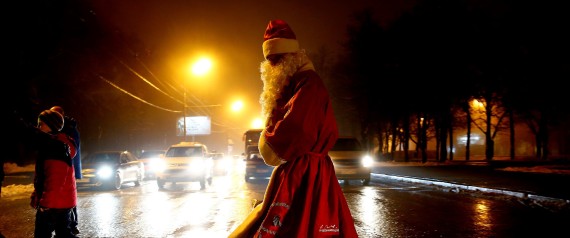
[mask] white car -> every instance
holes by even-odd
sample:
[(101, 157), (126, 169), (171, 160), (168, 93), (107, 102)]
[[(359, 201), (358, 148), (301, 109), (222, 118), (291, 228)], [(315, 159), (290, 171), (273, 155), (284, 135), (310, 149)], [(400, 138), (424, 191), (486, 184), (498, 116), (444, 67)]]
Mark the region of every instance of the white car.
[(182, 142), (169, 147), (164, 155), (155, 169), (157, 185), (160, 189), (164, 188), (165, 182), (171, 182), (174, 184), (177, 182), (192, 182), (196, 181), (200, 183), (201, 189), (206, 189), (206, 184), (211, 185), (212, 183), (213, 171), (213, 159), (207, 148), (204, 144), (197, 142)]
[(214, 174), (223, 176), (228, 175), (232, 165), (232, 160), (226, 156), (225, 155), (224, 153), (218, 152), (212, 152), (211, 155), (214, 162)]
[(135, 155), (128, 151), (95, 151), (97, 152), (89, 153), (82, 161), (82, 172), (83, 178), (76, 180), (77, 185), (84, 185), (107, 186), (105, 187), (119, 190), (124, 183), (128, 183), (132, 182), (136, 186), (140, 186), (145, 174), (144, 163), (138, 159)]
[(328, 153), (331, 158), (334, 165), (336, 175), (338, 180), (343, 180), (346, 185), (349, 180), (359, 180), (364, 185), (368, 185), (370, 181), (371, 167), (373, 163), (372, 159), (362, 147), (357, 138), (353, 137), (339, 137), (334, 146)]

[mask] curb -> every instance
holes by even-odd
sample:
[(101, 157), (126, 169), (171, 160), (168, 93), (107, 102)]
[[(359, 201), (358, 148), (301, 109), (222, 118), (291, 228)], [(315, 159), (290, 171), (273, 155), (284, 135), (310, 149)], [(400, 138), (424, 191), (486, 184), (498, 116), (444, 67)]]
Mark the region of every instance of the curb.
[(451, 188), (450, 192), (451, 191), (458, 193), (462, 190), (477, 192), (481, 192), (491, 194), (497, 194), (510, 196), (522, 199), (528, 199), (537, 204), (542, 205), (547, 205), (559, 207), (570, 207), (570, 200), (563, 199), (538, 195), (525, 192), (512, 191), (508, 190), (501, 189), (497, 189), (475, 186), (454, 183), (437, 180), (433, 179), (425, 178), (421, 178), (406, 176), (400, 176), (383, 174), (371, 173), (371, 178), (387, 179), (407, 182), (414, 183), (418, 183), (435, 186)]

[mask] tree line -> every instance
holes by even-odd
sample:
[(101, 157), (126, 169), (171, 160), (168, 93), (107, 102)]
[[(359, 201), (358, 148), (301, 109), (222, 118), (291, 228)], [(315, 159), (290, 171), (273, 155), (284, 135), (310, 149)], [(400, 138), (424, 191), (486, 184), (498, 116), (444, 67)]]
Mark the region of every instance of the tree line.
[[(569, 135), (568, 124), (569, 108), (566, 97), (566, 89), (560, 84), (570, 77), (569, 46), (569, 35), (564, 33), (570, 20), (562, 3), (550, 1), (500, 1), (486, 2), (443, 0), (427, 0), (421, 2), (412, 10), (390, 24), (381, 25), (374, 17), (374, 12), (366, 9), (354, 14), (353, 23), (347, 27), (348, 40), (344, 43), (345, 51), (329, 70), (328, 74), (332, 79), (328, 82), (338, 105), (351, 105), (350, 112), (356, 114), (360, 124), (360, 137), (370, 146), (375, 139), (379, 145), (379, 156), (387, 156), (390, 160), (396, 151), (404, 151), (404, 161), (410, 160), (410, 143), (414, 144), (422, 162), (428, 160), (427, 141), (436, 141), (436, 161), (453, 160), (454, 132), (459, 129), (466, 130), (467, 139), (465, 159), (470, 160), (469, 148), (471, 131), (478, 130), (484, 135), (486, 160), (493, 160), (495, 148), (494, 140), (499, 133), (508, 133), (510, 138), (510, 158), (515, 159), (516, 135), (515, 124), (526, 124), (535, 137), (535, 157), (541, 160), (549, 159), (552, 130), (560, 130)], [(562, 141), (559, 153), (568, 153), (568, 142)]]

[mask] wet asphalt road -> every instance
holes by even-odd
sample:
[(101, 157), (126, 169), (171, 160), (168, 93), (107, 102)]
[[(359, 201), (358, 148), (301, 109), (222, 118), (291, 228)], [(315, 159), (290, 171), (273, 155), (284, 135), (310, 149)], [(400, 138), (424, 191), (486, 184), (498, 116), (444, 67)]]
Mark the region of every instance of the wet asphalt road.
[[(355, 182), (348, 184), (341, 184), (354, 218), (359, 237), (568, 237), (567, 225), (570, 224), (570, 213), (541, 207), (508, 197), (458, 193), (435, 187), (375, 178), (369, 186), (362, 186)], [(211, 187), (200, 191), (198, 183), (180, 183), (175, 185), (167, 184), (163, 190), (159, 190), (154, 180), (149, 180), (137, 187), (132, 184), (126, 184), (121, 190), (110, 191), (89, 187), (79, 187), (78, 203), (81, 237), (225, 237), (249, 211), (252, 199), (261, 199), (268, 181), (264, 180), (246, 183), (239, 168), (228, 175), (216, 177)], [(6, 237), (33, 237), (34, 211), (28, 205), (28, 199), (24, 198), (10, 200), (2, 198), (0, 205), (0, 233)]]

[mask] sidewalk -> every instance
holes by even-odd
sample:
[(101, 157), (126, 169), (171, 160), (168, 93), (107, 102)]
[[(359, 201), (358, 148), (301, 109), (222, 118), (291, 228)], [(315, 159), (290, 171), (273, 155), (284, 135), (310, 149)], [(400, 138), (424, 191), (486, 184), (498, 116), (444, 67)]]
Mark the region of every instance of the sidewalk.
[(458, 192), (467, 190), (471, 191), (512, 196), (523, 199), (528, 199), (534, 202), (543, 204), (547, 203), (570, 208), (570, 161), (547, 162), (525, 161), (475, 161), (471, 162), (461, 161), (442, 163), (428, 162), (424, 164), (417, 162), (378, 162), (372, 170), (373, 178), (379, 178), (392, 179), (438, 186), (448, 187)]

